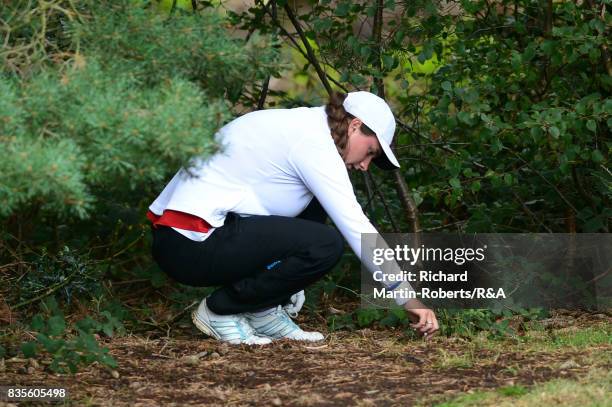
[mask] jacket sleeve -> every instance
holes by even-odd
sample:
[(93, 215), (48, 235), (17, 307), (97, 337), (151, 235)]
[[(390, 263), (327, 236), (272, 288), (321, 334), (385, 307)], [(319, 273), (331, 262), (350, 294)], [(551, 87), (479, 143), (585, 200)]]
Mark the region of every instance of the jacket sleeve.
[[(376, 266), (373, 261), (372, 251), (375, 247), (364, 247), (362, 253), (362, 234), (373, 234), (377, 236), (377, 231), (366, 216), (357, 200), (344, 163), (337, 151), (330, 151), (329, 146), (306, 142), (303, 140), (292, 149), (289, 158), (289, 163), (295, 173), (319, 201), (361, 262), (371, 273), (380, 270), (385, 274), (397, 274), (402, 272), (396, 262), (389, 262), (382, 266)], [(387, 289), (413, 291), (411, 285), (407, 281), (400, 284), (396, 282), (382, 282)], [(388, 247), (383, 239), (379, 237), (366, 240), (374, 242), (378, 241), (377, 246), (383, 248)], [(396, 302), (401, 305), (408, 299), (395, 296)]]

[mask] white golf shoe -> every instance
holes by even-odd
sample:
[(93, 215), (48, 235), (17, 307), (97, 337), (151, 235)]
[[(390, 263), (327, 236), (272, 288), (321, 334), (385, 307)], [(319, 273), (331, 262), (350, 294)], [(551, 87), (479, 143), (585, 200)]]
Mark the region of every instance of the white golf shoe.
[(281, 339), (285, 338), (294, 340), (314, 342), (323, 340), (324, 336), (318, 332), (308, 332), (304, 331), (295, 323), (291, 319), (281, 305), (277, 307), (263, 311), (251, 313), (245, 313), (244, 315), (257, 334), (275, 339)]
[(192, 319), (196, 327), (201, 331), (207, 335), (228, 343), (233, 344), (262, 345), (272, 343), (270, 338), (257, 335), (254, 329), (245, 318), (242, 314), (234, 315), (219, 315), (212, 312), (207, 306), (206, 297), (192, 314)]

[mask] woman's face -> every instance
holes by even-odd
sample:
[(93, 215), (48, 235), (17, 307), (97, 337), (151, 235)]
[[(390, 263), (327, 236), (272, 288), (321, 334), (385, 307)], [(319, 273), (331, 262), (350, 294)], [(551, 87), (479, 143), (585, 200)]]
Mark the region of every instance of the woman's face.
[(348, 130), (348, 140), (343, 159), (348, 170), (356, 170), (367, 171), (372, 159), (382, 153), (382, 150), (379, 142), (376, 136), (364, 134), (360, 129), (362, 122), (356, 118), (351, 121)]

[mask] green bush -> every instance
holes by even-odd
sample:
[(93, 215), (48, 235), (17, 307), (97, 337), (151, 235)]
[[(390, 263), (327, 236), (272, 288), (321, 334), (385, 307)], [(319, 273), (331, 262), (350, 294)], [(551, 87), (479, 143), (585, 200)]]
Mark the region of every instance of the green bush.
[[(0, 219), (29, 214), (22, 222), (40, 221), (52, 223), (59, 219), (89, 218), (91, 214), (108, 211), (108, 197), (113, 196), (112, 203), (136, 207), (147, 197), (151, 201), (176, 170), (196, 157), (205, 157), (217, 150), (213, 135), (231, 116), (228, 98), (235, 101), (247, 85), (271, 73), (277, 52), (261, 37), (254, 38), (246, 44), (229, 36), (223, 20), (213, 12), (167, 16), (129, 1), (81, 2), (75, 10), (71, 2), (57, 0), (58, 8), (45, 8), (41, 5), (17, 2), (1, 9), (0, 17), (15, 22), (7, 45), (15, 52), (5, 52), (0, 79), (0, 152), (5, 158), (0, 164)], [(19, 46), (24, 43), (37, 44), (40, 27), (37, 18), (46, 21), (49, 45), (41, 55), (29, 55), (28, 67), (19, 65)], [(13, 18), (20, 13), (31, 17), (28, 25)]]
[(30, 270), (21, 280), (18, 286), (19, 290), (13, 294), (19, 298), (19, 304), (15, 308), (31, 303), (51, 295), (58, 298), (66, 304), (70, 304), (74, 297), (82, 301), (103, 294), (101, 285), (102, 271), (93, 263), (67, 247), (65, 247), (55, 256), (49, 256), (44, 249), (41, 256), (35, 259)]
[[(38, 355), (47, 356), (53, 358), (48, 368), (53, 371), (63, 373), (67, 370), (74, 374), (82, 366), (87, 366), (94, 362), (98, 362), (111, 368), (117, 367), (117, 363), (108, 353), (108, 349), (100, 346), (94, 335), (99, 332), (111, 337), (117, 328), (120, 332), (123, 328), (121, 323), (108, 312), (103, 312), (104, 321), (97, 321), (89, 317), (75, 323), (73, 329), (68, 328), (63, 314), (54, 298), (51, 297), (42, 303), (47, 315), (37, 314), (32, 318), (30, 327), (36, 334), (36, 340), (21, 344), (21, 351), (26, 358), (32, 358)], [(76, 335), (71, 333), (74, 329)]]
[[(146, 208), (178, 169), (196, 159), (205, 159), (218, 149), (213, 134), (233, 116), (232, 105), (252, 91), (253, 85), (278, 70), (278, 51), (271, 40), (254, 32), (248, 42), (231, 35), (226, 20), (215, 10), (167, 14), (148, 1), (116, 0), (92, 1), (53, 0), (46, 2), (3, 2), (0, 8), (0, 36), (4, 45), (0, 51), (0, 180), (0, 263), (6, 265), (0, 278), (0, 295), (25, 317), (42, 301), (50, 309), (33, 317), (31, 327), (37, 339), (20, 347), (27, 358), (43, 352), (52, 358), (51, 370), (72, 371), (96, 361), (113, 368), (116, 362), (98, 344), (94, 335), (114, 335), (131, 316), (119, 304), (121, 288), (111, 291), (108, 279), (129, 279), (136, 275), (158, 289), (166, 280), (151, 264), (145, 221)], [(67, 316), (76, 302), (94, 306), (90, 316), (72, 324)], [(13, 334), (2, 334), (1, 354), (14, 354)]]

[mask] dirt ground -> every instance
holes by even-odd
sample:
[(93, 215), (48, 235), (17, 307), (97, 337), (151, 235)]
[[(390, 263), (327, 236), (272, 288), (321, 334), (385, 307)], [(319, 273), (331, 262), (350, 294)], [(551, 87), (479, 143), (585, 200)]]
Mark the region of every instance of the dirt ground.
[[(151, 406), (155, 405), (268, 406), (384, 406), (429, 405), (465, 392), (516, 385), (528, 386), (557, 378), (577, 378), (585, 375), (594, 364), (605, 369), (610, 369), (610, 361), (598, 356), (612, 351), (610, 343), (584, 347), (535, 348), (512, 345), (474, 345), (474, 341), (437, 337), (427, 342), (406, 339), (401, 331), (364, 329), (359, 331), (328, 333), (324, 343), (310, 344), (281, 341), (263, 347), (229, 346), (207, 338), (190, 327), (166, 337), (153, 332), (147, 337), (135, 336), (107, 339), (104, 344), (120, 365), (116, 372), (94, 365), (72, 376), (51, 374), (45, 371), (43, 361), (39, 364), (17, 358), (6, 360), (0, 384), (58, 386), (67, 387), (72, 405)], [(551, 325), (549, 332), (611, 322), (610, 316), (602, 316), (598, 319), (567, 317), (562, 324)], [(302, 321), (305, 327), (314, 328), (311, 321)]]

